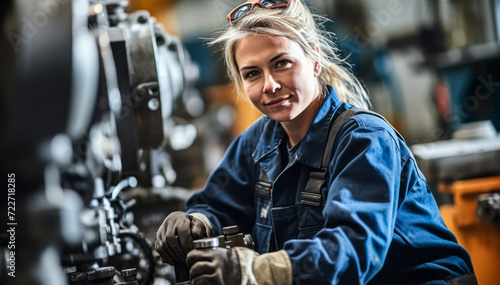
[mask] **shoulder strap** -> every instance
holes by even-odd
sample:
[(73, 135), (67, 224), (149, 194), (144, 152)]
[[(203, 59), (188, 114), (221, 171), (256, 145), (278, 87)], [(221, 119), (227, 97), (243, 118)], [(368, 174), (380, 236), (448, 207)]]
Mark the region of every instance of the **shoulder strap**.
[(272, 193), (272, 183), (265, 173), (263, 169), (261, 168), (259, 179), (258, 183), (256, 185), (255, 190), (257, 194), (258, 195), (262, 197), (267, 199), (271, 199)]
[[(357, 114), (368, 114), (376, 116), (382, 119), (390, 125), (390, 123), (381, 115), (372, 111), (358, 108), (352, 108), (341, 113), (333, 122), (330, 127), (327, 141), (321, 165), (321, 169), (311, 172), (310, 177), (306, 185), (305, 189), (301, 194), (301, 203), (303, 204), (315, 206), (320, 206), (322, 201), (321, 190), (322, 187), (326, 181), (326, 175), (329, 163), (329, 159), (333, 143), (338, 132), (345, 122), (348, 119)], [(399, 137), (402, 138), (402, 136), (391, 126)]]
[[(271, 199), (272, 195), (272, 183), (262, 168), (260, 168), (259, 180), (256, 185), (255, 187), (255, 191), (257, 195), (267, 199)], [(268, 121), (264, 123), (262, 131), (266, 130), (271, 120), (269, 119)]]
[(369, 114), (378, 117), (386, 122), (395, 132), (400, 139), (404, 139), (399, 132), (381, 115), (375, 112), (369, 110), (358, 108), (351, 108), (341, 113), (338, 118), (334, 120), (329, 131), (329, 135), (324, 154), (322, 162), (322, 168), (327, 168), (329, 163), (329, 158), (332, 146), (335, 139), (336, 135), (346, 120), (357, 114)]

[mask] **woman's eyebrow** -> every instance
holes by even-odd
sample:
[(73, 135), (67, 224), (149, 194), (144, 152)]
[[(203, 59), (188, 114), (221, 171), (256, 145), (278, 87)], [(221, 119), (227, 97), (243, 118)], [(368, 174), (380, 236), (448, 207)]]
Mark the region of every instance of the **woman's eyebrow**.
[(271, 63), (276, 60), (282, 56), (289, 54), (285, 52), (284, 52), (282, 53), (281, 53), (278, 55), (272, 58), (269, 62)]
[[(269, 61), (271, 63), (283, 56), (289, 54), (285, 52), (284, 52), (282, 53), (281, 53), (274, 57)], [(245, 66), (240, 68), (240, 72), (247, 69), (252, 69), (257, 67), (255, 66)]]
[(245, 66), (240, 68), (240, 72), (247, 69), (252, 69), (257, 67), (255, 66)]

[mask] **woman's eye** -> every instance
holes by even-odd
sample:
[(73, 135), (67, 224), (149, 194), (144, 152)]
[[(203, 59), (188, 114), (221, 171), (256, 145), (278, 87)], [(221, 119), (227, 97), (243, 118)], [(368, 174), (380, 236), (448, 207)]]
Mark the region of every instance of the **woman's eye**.
[(259, 73), (256, 71), (252, 71), (248, 72), (245, 76), (245, 78), (252, 78), (258, 75)]
[(276, 67), (284, 67), (288, 66), (291, 62), (288, 60), (282, 60), (276, 63)]

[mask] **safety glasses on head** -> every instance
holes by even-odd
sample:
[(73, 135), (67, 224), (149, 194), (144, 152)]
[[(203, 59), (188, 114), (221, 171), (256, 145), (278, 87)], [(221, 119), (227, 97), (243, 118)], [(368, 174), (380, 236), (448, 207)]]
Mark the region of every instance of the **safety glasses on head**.
[(271, 9), (284, 7), (288, 7), (291, 0), (250, 0), (238, 6), (229, 13), (227, 17), (228, 21), (231, 23), (249, 14), (253, 9), (256, 4), (263, 8)]

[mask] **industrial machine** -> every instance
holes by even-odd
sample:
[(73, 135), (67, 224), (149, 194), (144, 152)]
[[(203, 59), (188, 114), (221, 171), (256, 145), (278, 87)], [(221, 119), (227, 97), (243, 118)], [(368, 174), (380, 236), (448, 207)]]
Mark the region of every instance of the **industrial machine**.
[(4, 205), (12, 206), (1, 213), (0, 253), (0, 284), (44, 284), (48, 285), (71, 284), (153, 284), (155, 276), (165, 280), (161, 284), (170, 284), (168, 280), (173, 281), (173, 272), (162, 270), (151, 244), (134, 223), (133, 214), (134, 199), (124, 199), (124, 193), (137, 186), (149, 186), (159, 179), (165, 183), (172, 168), (165, 150), (176, 124), (171, 121), (172, 112), (183, 105), (185, 92), (196, 77), (196, 69), (179, 39), (167, 34), (147, 11), (126, 11), (128, 1), (108, 0), (14, 0), (1, 2), (0, 25), (3, 32), (0, 42), (0, 90), (1, 172), (9, 188)]
[(496, 273), (500, 259), (497, 253), (500, 249), (500, 137), (490, 121), (480, 121), (463, 125), (453, 133), (453, 139), (430, 143), (420, 144), (412, 146), (412, 150), (428, 182), (432, 185), (437, 185), (437, 196), (448, 195), (450, 201), (444, 202), (440, 205), (440, 211), (447, 226), (455, 235), (459, 244), (465, 248), (470, 255), (479, 284), (496, 284)]

